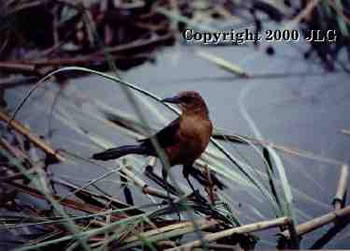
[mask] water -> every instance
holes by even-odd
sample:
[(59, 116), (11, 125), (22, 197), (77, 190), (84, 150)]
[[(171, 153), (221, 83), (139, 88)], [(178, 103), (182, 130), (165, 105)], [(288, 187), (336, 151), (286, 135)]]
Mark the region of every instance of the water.
[[(200, 92), (207, 102), (212, 120), (217, 128), (223, 128), (232, 133), (254, 136), (253, 132), (242, 113), (243, 107), (265, 139), (277, 144), (302, 149), (341, 162), (347, 162), (350, 145), (350, 137), (342, 134), (341, 129), (350, 129), (350, 118), (348, 114), (350, 106), (350, 97), (349, 75), (342, 73), (326, 73), (317, 62), (303, 61), (301, 53), (295, 48), (304, 46), (300, 43), (293, 45), (275, 43), (274, 47), (277, 55), (271, 57), (261, 51), (248, 47), (195, 47), (179, 45), (158, 53), (155, 64), (148, 63), (121, 74), (122, 78), (162, 97), (171, 96), (183, 90), (195, 90)], [(295, 188), (293, 192), (298, 221), (303, 222), (332, 210), (331, 202), (335, 193), (340, 168), (340, 164), (317, 161), (286, 154), (281, 154), (291, 186)], [(119, 87), (95, 76), (71, 80), (65, 91), (69, 96), (78, 89), (80, 93), (97, 100), (101, 100), (112, 107), (134, 113), (133, 109)], [(274, 216), (268, 204), (254, 192), (237, 184), (234, 190), (230, 190), (229, 195), (233, 201), (233, 207), (244, 224), (259, 220), (269, 219)], [(55, 119), (54, 124), (55, 132), (52, 141), (56, 148), (62, 147), (76, 153), (87, 157), (100, 149), (95, 146), (85, 137), (80, 135)], [(53, 97), (39, 94), (36, 99), (27, 104), (20, 113), (18, 118), (30, 124), (33, 131), (44, 135), (47, 131), (47, 116)], [(77, 184), (83, 184), (106, 171), (81, 161), (79, 165), (56, 165), (51, 167), (55, 174), (69, 179)], [(117, 145), (135, 142), (118, 131), (65, 107), (66, 111), (80, 121), (79, 125), (86, 130), (109, 139)], [(260, 77), (249, 79), (238, 78), (196, 55), (196, 50), (202, 50), (220, 57), (240, 66), (251, 75)], [(348, 248), (350, 241), (349, 226), (338, 234), (325, 248)], [(97, 184), (114, 195), (120, 194), (119, 177), (114, 175)], [(331, 225), (303, 237), (303, 248), (309, 248)], [(6, 98), (12, 107), (25, 91), (24, 87), (6, 92)], [(270, 241), (276, 239), (270, 232), (265, 232), (260, 235)], [(144, 195), (135, 192), (135, 201), (144, 201)], [(180, 167), (173, 169), (173, 174), (181, 180)], [(161, 108), (161, 113), (165, 114), (170, 121), (175, 116)], [(274, 242), (261, 242), (258, 247), (267, 247)], [(85, 98), (79, 97), (80, 106), (89, 106), (84, 102)], [(263, 77), (264, 74), (276, 74), (275, 77)], [(58, 102), (57, 109), (64, 107), (63, 102)], [(287, 74), (287, 77), (278, 77), (278, 74)], [(159, 128), (165, 125), (158, 121)], [(103, 164), (111, 168), (112, 163)], [(51, 90), (58, 89), (51, 85)], [(149, 120), (157, 120), (154, 116)], [(235, 149), (230, 150), (235, 154)]]

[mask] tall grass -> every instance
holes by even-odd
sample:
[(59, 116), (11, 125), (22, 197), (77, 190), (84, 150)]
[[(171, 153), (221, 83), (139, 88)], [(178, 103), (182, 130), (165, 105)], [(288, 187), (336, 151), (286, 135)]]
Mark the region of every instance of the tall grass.
[[(155, 216), (169, 216), (172, 208), (161, 206), (151, 199), (152, 210), (135, 216), (131, 216), (111, 223), (106, 219), (114, 213), (121, 213), (123, 209), (114, 210), (81, 216), (73, 216), (67, 213), (60, 202), (81, 192), (110, 175), (121, 170), (125, 166), (119, 165), (110, 171), (107, 167), (107, 172), (72, 191), (67, 195), (57, 200), (53, 197), (47, 183), (44, 171), (40, 169), (30, 172), (15, 158), (2, 149), (1, 154), (7, 157), (30, 182), (36, 188), (43, 193), (60, 218), (56, 220), (47, 220), (26, 225), (15, 225), (11, 227), (26, 227), (53, 224), (63, 224), (71, 233), (64, 236), (28, 246), (24, 246), (19, 250), (39, 249), (55, 244), (70, 241), (69, 247), (73, 249), (79, 245), (86, 250), (90, 250), (92, 246), (89, 242), (90, 238), (102, 235), (106, 236), (103, 245), (97, 244), (100, 250), (115, 241), (123, 241), (126, 235), (131, 233), (136, 237), (127, 243), (132, 247), (143, 245), (155, 250), (153, 243), (165, 238), (150, 232), (139, 234), (133, 229), (145, 223), (158, 229), (154, 224)], [(266, 143), (261, 150), (252, 140), (235, 135), (257, 155), (264, 168), (252, 164), (236, 152), (225, 146), (234, 144), (223, 134), (223, 144), (213, 138), (206, 152), (196, 164), (200, 166), (205, 166), (221, 175), (230, 189), (234, 189), (236, 184), (249, 188), (252, 196), (258, 200), (262, 200), (269, 205), (276, 217), (287, 216), (296, 224), (296, 213), (303, 213), (293, 205), (293, 195), (311, 200), (308, 196), (290, 184), (282, 159), (271, 145)], [(112, 114), (114, 119), (123, 123), (114, 124), (104, 117), (68, 103), (64, 104), (82, 116), (97, 121), (102, 122), (103, 126), (111, 126), (127, 136), (134, 138), (147, 137), (152, 136), (156, 128), (141, 111), (141, 104), (147, 107), (150, 112), (149, 116), (153, 116), (163, 123), (167, 122), (167, 117), (160, 114), (157, 106), (164, 106), (172, 113), (178, 115), (180, 111), (169, 105), (161, 102), (160, 97), (118, 77), (83, 67), (72, 66), (59, 69), (48, 74), (33, 86), (25, 96), (13, 113), (12, 120), (16, 118), (17, 114), (33, 93), (55, 75), (66, 72), (75, 71), (98, 75), (107, 82), (121, 86), (136, 114), (129, 114), (109, 106), (98, 100), (91, 100), (95, 107), (104, 112)], [(184, 233), (195, 231), (202, 238), (201, 230), (207, 227), (208, 222), (198, 222), (192, 212), (203, 212), (210, 209), (215, 212), (232, 226), (240, 226), (242, 221), (231, 207), (232, 199), (224, 192), (218, 192), (220, 204), (199, 207), (198, 203), (188, 200), (186, 192), (170, 174), (172, 182), (180, 193), (179, 201), (181, 213), (190, 212), (187, 216), (194, 223), (190, 227), (186, 226), (180, 230), (169, 231), (165, 239), (169, 240)], [(115, 143), (93, 132), (84, 130), (84, 126), (70, 114), (67, 109), (60, 107), (53, 112), (55, 117), (67, 127), (88, 140), (99, 148), (115, 147)], [(198, 52), (199, 56), (240, 77), (248, 78), (250, 75), (239, 67), (219, 57), (202, 52)], [(177, 22), (185, 23), (189, 26), (204, 31), (215, 31), (209, 24), (202, 24), (181, 15), (176, 12), (162, 8), (156, 8), (158, 12)], [(258, 141), (264, 141), (263, 136), (246, 109), (244, 101), (249, 91), (249, 86), (240, 98), (240, 110)], [(106, 220), (106, 224), (98, 229), (82, 228), (75, 221), (90, 218), (102, 218)], [(96, 35), (94, 24), (90, 16), (86, 14), (84, 21), (90, 25), (89, 36), (91, 43), (102, 41)], [(327, 3), (323, 1), (321, 5), (328, 10), (327, 14), (332, 15), (331, 9), (342, 10), (341, 1)], [(136, 158), (131, 158), (136, 166), (133, 171), (137, 177), (142, 175), (141, 170), (145, 163)], [(348, 35), (348, 25), (344, 17), (338, 16), (337, 21), (342, 33)], [(152, 138), (152, 142), (156, 147), (164, 166), (168, 166), (166, 158), (156, 139)], [(107, 50), (103, 50), (111, 70), (117, 75), (116, 68)], [(119, 172), (128, 182), (133, 182), (131, 178)], [(256, 208), (259, 214), (265, 214)], [(129, 210), (135, 207), (129, 207), (124, 210)]]

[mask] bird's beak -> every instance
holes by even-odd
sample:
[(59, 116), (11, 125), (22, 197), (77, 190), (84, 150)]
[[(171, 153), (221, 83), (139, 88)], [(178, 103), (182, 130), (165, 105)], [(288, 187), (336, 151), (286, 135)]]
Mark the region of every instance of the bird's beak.
[(173, 96), (175, 97), (171, 97), (163, 99), (162, 102), (167, 103), (171, 103), (178, 104), (180, 103), (180, 99), (179, 96)]

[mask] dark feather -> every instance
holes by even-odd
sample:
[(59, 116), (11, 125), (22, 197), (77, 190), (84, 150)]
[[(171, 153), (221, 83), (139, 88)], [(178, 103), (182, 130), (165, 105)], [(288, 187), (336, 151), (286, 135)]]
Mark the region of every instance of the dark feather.
[[(129, 154), (149, 155), (154, 156), (158, 156), (158, 155), (152, 143), (150, 138), (146, 138), (148, 139), (140, 140), (141, 144), (139, 145), (130, 145), (109, 149), (103, 152), (97, 153), (92, 156), (93, 159), (100, 160), (105, 160), (116, 159)], [(167, 126), (154, 135), (155, 138), (162, 148), (165, 148), (170, 145), (176, 144), (176, 139), (177, 131), (179, 128), (179, 119), (176, 119)]]
[[(165, 148), (169, 146), (173, 145), (177, 143), (177, 131), (179, 130), (180, 126), (180, 120), (181, 119), (177, 118), (153, 136), (157, 141), (160, 146), (160, 147)], [(140, 140), (142, 146), (146, 147), (156, 153), (156, 152), (150, 138)]]
[(126, 145), (128, 146), (123, 146), (115, 148), (112, 148), (105, 151), (99, 153), (93, 154), (92, 158), (98, 160), (104, 160), (117, 159), (123, 156), (130, 154), (148, 155), (152, 155), (149, 150), (145, 147), (141, 145)]

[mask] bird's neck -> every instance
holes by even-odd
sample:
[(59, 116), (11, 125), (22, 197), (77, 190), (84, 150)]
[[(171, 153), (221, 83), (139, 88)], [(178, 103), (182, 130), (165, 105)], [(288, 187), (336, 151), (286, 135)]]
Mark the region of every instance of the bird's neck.
[(182, 116), (194, 116), (198, 117), (202, 119), (209, 119), (209, 113), (207, 109), (199, 108), (195, 108), (197, 109), (184, 109), (182, 112)]

